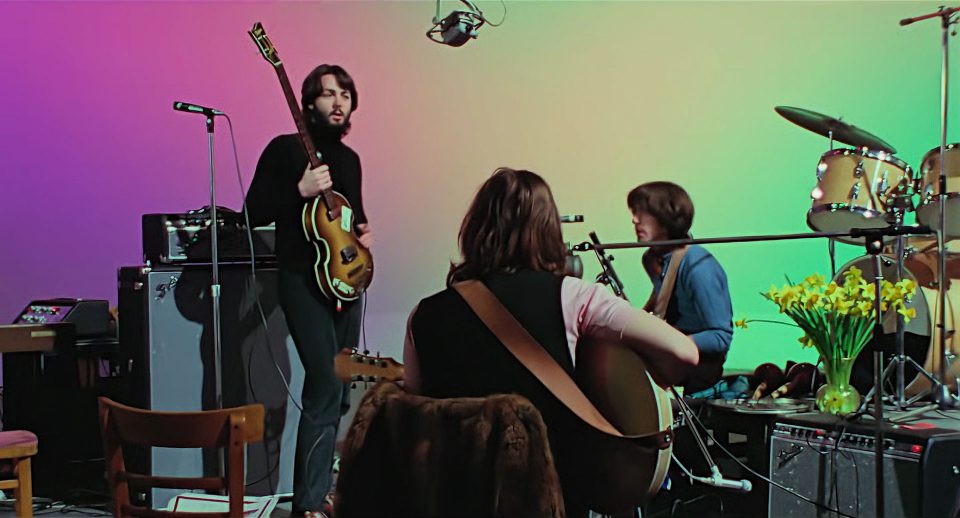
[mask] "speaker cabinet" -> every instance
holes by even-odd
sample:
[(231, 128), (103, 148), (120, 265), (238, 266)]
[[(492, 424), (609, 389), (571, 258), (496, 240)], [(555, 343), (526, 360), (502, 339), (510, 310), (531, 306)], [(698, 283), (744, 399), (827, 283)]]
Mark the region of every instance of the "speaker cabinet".
[[(186, 265), (159, 268), (127, 267), (119, 269), (120, 341), (127, 372), (122, 398), (126, 404), (142, 408), (165, 411), (191, 411), (216, 408), (212, 306), (210, 295), (211, 265)], [(277, 269), (258, 266), (255, 281), (249, 265), (222, 264), (220, 270), (221, 298), (221, 361), (223, 407), (257, 403), (265, 405), (266, 418), (263, 442), (249, 445), (247, 452), (247, 495), (279, 494), (292, 491), (293, 461), (300, 410), (290, 400), (284, 377), (295, 400), (299, 402), (303, 381), (303, 369), (288, 331), (277, 297)], [(216, 457), (193, 450), (153, 448), (151, 452), (135, 452), (127, 460), (134, 468), (150, 474), (176, 476), (212, 475), (217, 473)], [(155, 489), (151, 495), (132, 495), (162, 508), (177, 491)], [(258, 297), (263, 310), (262, 316), (257, 304)]]
[[(843, 424), (830, 416), (804, 414), (778, 422), (774, 425), (770, 453), (770, 475), (772, 480), (822, 505), (852, 516), (876, 516), (874, 430), (872, 424), (853, 423)], [(936, 428), (913, 430), (886, 426), (884, 432), (883, 483), (884, 515), (889, 518), (904, 517), (949, 517), (956, 516), (958, 492), (960, 488), (960, 432)], [(828, 517), (836, 514), (771, 484), (769, 503), (769, 517)]]

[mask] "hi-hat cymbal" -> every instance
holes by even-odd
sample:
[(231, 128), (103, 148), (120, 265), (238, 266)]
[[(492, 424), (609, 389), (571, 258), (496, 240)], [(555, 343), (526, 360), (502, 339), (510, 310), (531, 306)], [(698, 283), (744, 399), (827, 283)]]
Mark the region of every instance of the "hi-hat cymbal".
[(881, 151), (893, 154), (897, 151), (888, 143), (873, 134), (833, 117), (800, 108), (784, 106), (776, 106), (775, 111), (788, 120), (803, 128), (826, 137), (832, 136), (834, 140), (857, 147), (866, 147), (872, 150)]

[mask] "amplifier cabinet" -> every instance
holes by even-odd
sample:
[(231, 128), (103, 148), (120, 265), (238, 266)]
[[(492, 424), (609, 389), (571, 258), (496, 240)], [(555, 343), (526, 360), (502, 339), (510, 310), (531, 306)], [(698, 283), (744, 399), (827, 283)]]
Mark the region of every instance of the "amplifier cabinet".
[[(843, 423), (835, 418), (818, 414), (803, 414), (778, 421), (772, 430), (769, 471), (772, 480), (824, 506), (858, 517), (876, 517), (874, 430), (872, 423)], [(939, 428), (912, 430), (884, 425), (883, 483), (884, 511), (885, 517), (951, 517), (956, 515), (958, 492), (960, 488), (960, 433)], [(771, 484), (769, 496), (769, 517), (825, 517), (838, 515)]]
[[(143, 257), (146, 264), (178, 264), (191, 263), (204, 264), (212, 262), (212, 251), (209, 212), (201, 214), (143, 214), (142, 219), (142, 231)], [(218, 229), (218, 259), (221, 263), (230, 262), (250, 262), (250, 237), (253, 237), (253, 247), (255, 256), (258, 261), (275, 261), (275, 228), (273, 224), (255, 228), (248, 234), (241, 215), (227, 209), (221, 208), (217, 218), (222, 221)]]
[[(211, 265), (157, 267), (123, 267), (118, 271), (121, 352), (127, 372), (122, 393), (125, 404), (142, 408), (165, 411), (192, 411), (215, 408), (215, 377), (213, 367), (212, 305), (210, 297)], [(289, 390), (299, 402), (303, 380), (303, 369), (288, 331), (277, 297), (277, 269), (258, 266), (254, 283), (249, 265), (222, 264), (220, 271), (221, 295), (221, 362), (223, 407), (230, 407), (253, 403), (264, 404), (266, 417), (263, 442), (249, 445), (247, 452), (247, 495), (262, 495), (292, 492), (293, 461), (300, 411), (290, 400), (280, 373), (289, 381)], [(154, 448), (150, 453), (134, 451), (127, 460), (133, 469), (156, 475), (181, 476), (214, 475), (217, 471), (216, 456), (193, 450)], [(155, 489), (151, 495), (132, 495), (162, 508), (177, 491)], [(259, 296), (267, 323), (265, 328), (256, 303)]]

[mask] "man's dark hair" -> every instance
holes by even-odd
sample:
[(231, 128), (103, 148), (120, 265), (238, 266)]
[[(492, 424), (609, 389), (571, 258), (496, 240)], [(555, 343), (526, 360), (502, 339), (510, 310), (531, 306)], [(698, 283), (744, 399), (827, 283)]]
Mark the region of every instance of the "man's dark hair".
[(629, 192), (627, 199), (627, 206), (632, 213), (645, 212), (651, 215), (665, 230), (669, 239), (682, 239), (688, 237), (694, 214), (694, 206), (687, 192), (680, 186), (670, 182), (660, 181), (642, 184)]

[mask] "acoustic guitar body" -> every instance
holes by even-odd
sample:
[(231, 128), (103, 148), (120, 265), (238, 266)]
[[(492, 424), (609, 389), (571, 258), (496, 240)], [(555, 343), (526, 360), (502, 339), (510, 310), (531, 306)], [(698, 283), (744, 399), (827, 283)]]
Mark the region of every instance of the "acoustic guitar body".
[(316, 260), (314, 266), (314, 271), (317, 283), (322, 293), (331, 300), (351, 301), (356, 300), (372, 280), (373, 272), (372, 254), (360, 244), (354, 232), (353, 214), (347, 201), (342, 195), (331, 190), (326, 197), (320, 196), (306, 203), (303, 208), (302, 220), (305, 237), (316, 247)]
[(583, 342), (577, 346), (576, 381), (585, 394), (605, 418), (626, 437), (615, 437), (586, 426), (582, 434), (581, 455), (577, 455), (578, 470), (582, 473), (576, 485), (581, 488), (585, 501), (595, 512), (616, 513), (629, 511), (650, 500), (659, 490), (664, 482), (671, 459), (672, 445), (663, 449), (639, 448), (630, 437), (657, 433), (671, 428), (673, 420), (671, 405), (667, 393), (654, 382), (647, 372), (644, 362), (634, 351), (623, 345), (598, 341)]

